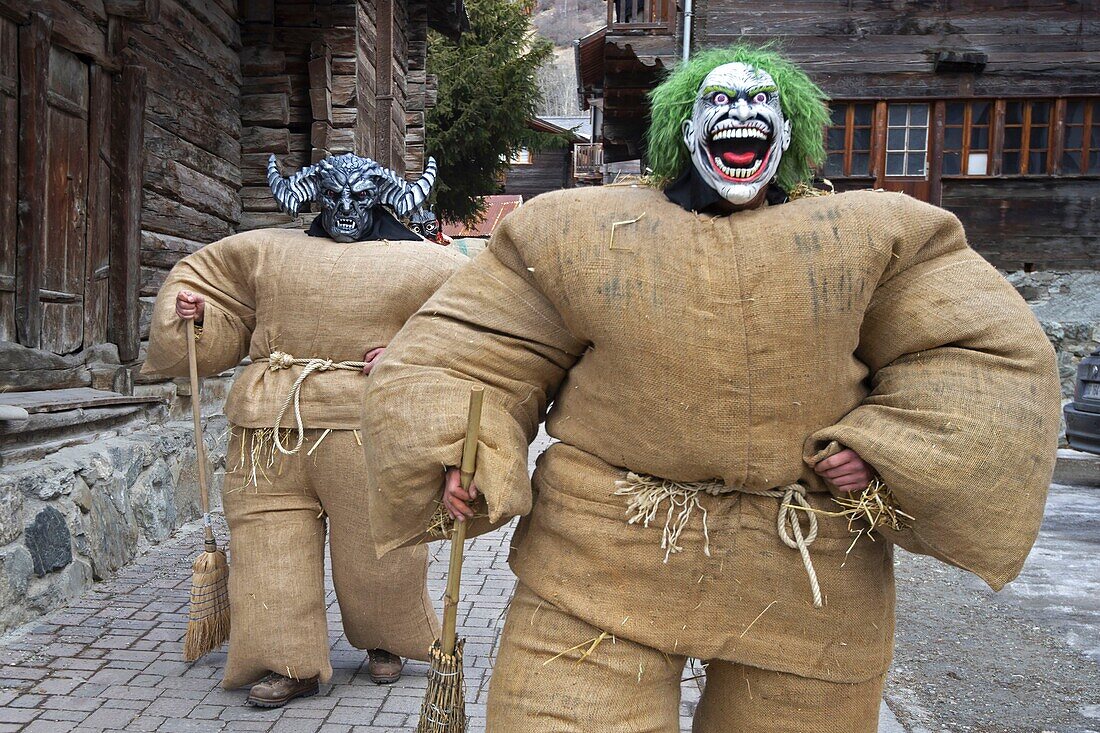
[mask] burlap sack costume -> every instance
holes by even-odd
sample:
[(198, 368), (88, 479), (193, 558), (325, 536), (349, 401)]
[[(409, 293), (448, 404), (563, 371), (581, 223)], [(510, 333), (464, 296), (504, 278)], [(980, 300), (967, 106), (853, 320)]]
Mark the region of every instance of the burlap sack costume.
[[(325, 515), (329, 518), (334, 581), (348, 638), (358, 648), (382, 648), (401, 656), (424, 659), (438, 631), (438, 620), (425, 591), (427, 556), (425, 548), (408, 548), (383, 561), (373, 561), (366, 503), (359, 419), (360, 397), (367, 379), (358, 368), (343, 369), (309, 359), (348, 362), (362, 360), (366, 349), (383, 345), (466, 258), (433, 244), (415, 241), (340, 243), (293, 230), (272, 229), (247, 232), (214, 243), (178, 262), (161, 289), (154, 311), (146, 371), (175, 376), (187, 375), (186, 324), (174, 312), (174, 299), (182, 288), (206, 297), (204, 325), (197, 345), (200, 374), (215, 374), (235, 366), (247, 355), (252, 361), (235, 381), (224, 410), (233, 428), (223, 500), (230, 527), (230, 597), (233, 622), (223, 686), (234, 687), (253, 682), (271, 671), (297, 678), (331, 678), (323, 587)], [(302, 418), (301, 445), (295, 456), (285, 456), (276, 448), (274, 427), (281, 414), (280, 444), (291, 451), (299, 440), (296, 413)], [(298, 381), (297, 408), (292, 390)]]
[[(443, 466), (457, 465), (469, 383), (487, 385), (476, 480), (493, 522), (523, 514), (510, 561), (523, 586), (560, 611), (596, 629), (668, 654), (723, 661), (830, 682), (859, 684), (880, 678), (890, 663), (895, 616), (891, 541), (971, 570), (997, 589), (1017, 574), (1037, 533), (1054, 459), (1059, 391), (1052, 349), (1023, 301), (995, 270), (969, 249), (955, 216), (897, 193), (859, 192), (805, 199), (722, 217), (688, 213), (651, 188), (612, 187), (563, 191), (538, 197), (504, 220), (486, 251), (446, 284), (399, 333), (367, 390), (364, 425), (374, 538), (382, 553), (418, 540), (437, 509)], [(776, 532), (781, 499), (742, 493), (802, 485), (813, 508), (834, 508), (811, 463), (838, 449), (833, 440), (853, 448), (877, 470), (913, 521), (911, 530), (854, 545), (845, 520), (818, 516), (818, 532), (806, 545), (824, 599), (821, 609), (813, 606), (807, 564)], [(615, 495), (628, 472), (678, 482), (717, 481), (728, 493), (670, 493), (648, 526), (627, 523), (630, 495)], [(531, 486), (526, 467), (527, 445), (551, 400), (547, 429), (559, 441), (541, 457)], [(516, 635), (538, 636), (538, 617), (514, 624)], [(507, 712), (490, 695), (490, 731)], [(591, 701), (544, 701), (557, 710)], [(558, 661), (572, 665), (586, 644)]]

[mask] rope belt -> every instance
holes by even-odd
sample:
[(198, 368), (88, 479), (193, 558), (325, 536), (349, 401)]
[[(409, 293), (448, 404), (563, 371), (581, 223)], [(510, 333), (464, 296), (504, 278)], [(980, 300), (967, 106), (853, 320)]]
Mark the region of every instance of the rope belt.
[[(360, 371), (365, 367), (365, 362), (357, 361), (347, 361), (335, 362), (331, 360), (318, 358), (302, 359), (295, 358), (289, 354), (276, 350), (267, 358), (269, 371), (278, 371), (300, 365), (302, 370), (286, 397), (276, 418), (274, 428), (274, 441), (276, 449), (281, 453), (288, 456), (297, 454), (302, 447), (305, 437), (305, 430), (301, 414), (300, 399), (302, 384), (312, 373), (339, 370)], [(281, 422), (293, 404), (296, 427), (297, 439), (293, 448), (287, 449), (281, 441), (280, 434)], [(266, 360), (261, 358), (256, 361)]]
[[(663, 502), (668, 501), (661, 547), (666, 550), (665, 563), (671, 555), (683, 551), (679, 538), (695, 509), (701, 510), (705, 543), (703, 552), (710, 557), (706, 508), (699, 501), (699, 494), (721, 495), (738, 492), (750, 495), (779, 499), (780, 503), (777, 519), (777, 531), (780, 539), (786, 546), (799, 551), (809, 580), (815, 608), (823, 606), (819, 582), (809, 554), (809, 546), (816, 540), (818, 533), (817, 518), (806, 498), (806, 486), (796, 483), (781, 488), (757, 490), (730, 486), (717, 481), (683, 483), (630, 472), (625, 479), (617, 481), (615, 495), (630, 497), (627, 513), (629, 517), (628, 524), (641, 524), (647, 528), (656, 518)], [(803, 514), (808, 520), (808, 529), (804, 531), (799, 521)]]

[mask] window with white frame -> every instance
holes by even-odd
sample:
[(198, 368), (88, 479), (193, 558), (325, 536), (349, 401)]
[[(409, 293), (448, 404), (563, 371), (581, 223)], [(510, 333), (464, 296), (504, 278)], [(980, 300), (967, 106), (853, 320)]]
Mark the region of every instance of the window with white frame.
[(927, 175), (929, 116), (929, 105), (924, 103), (892, 103), (888, 105), (887, 116), (886, 173), (887, 177), (923, 177)]

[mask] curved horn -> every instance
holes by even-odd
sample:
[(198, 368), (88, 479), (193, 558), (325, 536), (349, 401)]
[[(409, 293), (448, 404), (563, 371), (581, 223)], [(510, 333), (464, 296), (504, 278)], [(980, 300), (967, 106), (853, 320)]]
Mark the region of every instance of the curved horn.
[(426, 201), (435, 182), (437, 167), (436, 162), (433, 157), (429, 157), (423, 174), (417, 181), (410, 183), (392, 171), (386, 169), (386, 176), (389, 184), (382, 196), (382, 203), (391, 207), (398, 216), (408, 216)]
[(279, 170), (275, 155), (271, 154), (267, 168), (267, 181), (274, 197), (282, 210), (296, 217), (301, 207), (306, 203), (315, 199), (318, 192), (318, 182), (316, 178), (317, 166), (313, 165), (305, 167), (288, 177), (283, 177)]

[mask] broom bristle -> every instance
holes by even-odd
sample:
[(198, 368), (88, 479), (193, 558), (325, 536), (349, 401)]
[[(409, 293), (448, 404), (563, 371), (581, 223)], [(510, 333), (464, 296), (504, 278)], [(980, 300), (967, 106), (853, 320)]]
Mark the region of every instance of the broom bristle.
[(230, 630), (230, 614), (228, 594), (228, 564), (225, 552), (219, 551), (201, 553), (194, 561), (189, 620), (184, 645), (183, 654), (185, 661), (194, 661), (217, 648), (228, 639)]
[(435, 641), (430, 651), (430, 666), (428, 674), (428, 683), (416, 733), (465, 733), (469, 727), (465, 709), (463, 664), (462, 660), (464, 640), (459, 639), (456, 644), (454, 655), (444, 655), (439, 640)]

